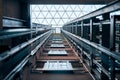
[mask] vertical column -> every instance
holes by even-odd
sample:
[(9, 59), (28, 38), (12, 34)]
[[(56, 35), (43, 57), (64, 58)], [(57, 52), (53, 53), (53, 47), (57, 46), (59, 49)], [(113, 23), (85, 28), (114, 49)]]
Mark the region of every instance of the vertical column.
[(77, 35), (80, 36), (81, 36), (81, 26), (79, 21), (77, 24)]
[[(100, 20), (95, 19), (97, 18), (92, 18), (92, 42), (99, 43), (100, 43), (101, 36), (100, 38), (101, 33), (100, 28), (102, 26), (102, 22), (101, 24)], [(97, 23), (95, 22), (100, 22), (98, 25), (93, 25), (93, 22)]]
[[(109, 48), (110, 46), (110, 24), (102, 24), (100, 21), (100, 26), (102, 26), (102, 46)], [(101, 59), (101, 64), (104, 68), (104, 70), (105, 68), (108, 72), (110, 67), (109, 64), (110, 64), (109, 57), (107, 54), (103, 53), (101, 55), (100, 53)], [(101, 80), (110, 80), (108, 75), (106, 75), (102, 70), (101, 72)], [(109, 15), (110, 17), (109, 13), (101, 15), (103, 16), (103, 21), (110, 20)]]
[(3, 0), (0, 0), (0, 29), (2, 29), (3, 25), (3, 20), (2, 22), (3, 14)]
[[(93, 50), (91, 46), (90, 49), (91, 47), (90, 52), (90, 59), (91, 57), (90, 61), (90, 65), (91, 69), (90, 69), (92, 74), (93, 70), (92, 72), (93, 69), (93, 60), (94, 56), (93, 58), (94, 54), (93, 56), (95, 50), (94, 49)], [(90, 19), (90, 41), (93, 41), (93, 21), (94, 20)]]
[(102, 24), (102, 46), (109, 48), (110, 48), (110, 24)]
[(76, 22), (76, 28), (75, 29), (76, 33), (75, 33), (77, 36), (77, 30), (78, 24), (77, 23), (79, 22)]
[(115, 26), (115, 16), (112, 16), (111, 19), (110, 32), (110, 50), (114, 51), (115, 49), (115, 29), (116, 31)]
[(83, 37), (83, 21), (81, 21), (81, 37)]
[(93, 22), (91, 18), (90, 20), (90, 41), (94, 40), (93, 39)]
[[(106, 69), (108, 72), (109, 70), (109, 56), (103, 53), (99, 56), (101, 56), (101, 63), (105, 70)], [(101, 72), (101, 76), (100, 74), (101, 78), (100, 80), (109, 80), (109, 78), (102, 70)]]
[[(110, 49), (111, 51), (115, 51), (115, 43), (116, 33), (115, 35), (116, 29), (115, 22), (116, 16), (112, 16), (111, 19), (110, 32)], [(110, 67), (109, 72), (110, 76), (110, 80), (115, 80), (115, 61), (111, 56), (109, 60), (110, 64), (109, 62)]]
[(93, 61), (94, 57), (94, 55), (93, 55), (95, 50), (91, 47), (90, 48), (90, 63), (89, 61), (90, 65), (90, 69), (91, 73), (93, 73), (93, 69), (96, 69), (92, 66), (94, 66), (93, 63), (94, 65)]
[(74, 33), (74, 24), (72, 24), (71, 29), (72, 27), (72, 32), (70, 33)]
[(73, 27), (73, 34), (75, 34), (75, 28), (76, 26), (74, 22)]
[(72, 34), (74, 34), (74, 24), (72, 24)]
[[(109, 48), (110, 48), (110, 24), (102, 24), (102, 46)], [(102, 15), (103, 17), (103, 21), (110, 20), (110, 15), (111, 14), (107, 13)]]
[(31, 26), (30, 15), (30, 4), (27, 2), (21, 2), (21, 15), (22, 19), (26, 21), (24, 25), (30, 28), (31, 27), (30, 24)]
[(72, 34), (72, 24), (70, 24), (70, 31)]
[(109, 62), (110, 67), (109, 71), (110, 77), (109, 79), (111, 80), (115, 80), (115, 59), (111, 57), (109, 59), (110, 64)]

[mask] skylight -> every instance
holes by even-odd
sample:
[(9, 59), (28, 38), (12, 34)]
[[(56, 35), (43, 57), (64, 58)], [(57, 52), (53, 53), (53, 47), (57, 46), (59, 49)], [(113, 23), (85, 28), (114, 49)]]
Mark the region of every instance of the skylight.
[(32, 23), (37, 23), (41, 24), (52, 25), (52, 27), (62, 27), (62, 25), (69, 21), (81, 16), (82, 16), (101, 7), (105, 6), (103, 5), (31, 5), (31, 13)]

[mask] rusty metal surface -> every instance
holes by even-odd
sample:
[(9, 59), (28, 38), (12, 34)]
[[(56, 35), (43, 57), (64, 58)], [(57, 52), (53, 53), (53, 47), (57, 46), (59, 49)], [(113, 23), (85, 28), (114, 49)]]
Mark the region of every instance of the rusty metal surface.
[[(30, 80), (81, 80), (79, 79), (84, 80), (93, 80), (93, 79), (87, 71), (83, 66), (82, 62), (80, 61), (76, 51), (74, 49), (66, 39), (63, 40), (61, 44), (66, 45), (68, 45), (63, 48), (62, 47), (56, 48), (51, 48), (51, 44), (55, 44), (53, 43), (52, 43), (51, 39), (49, 40), (42, 46), (45, 46), (41, 48), (40, 52), (37, 53), (38, 57), (36, 58), (36, 62), (35, 62), (36, 64), (31, 68), (31, 72), (29, 73), (28, 71), (29, 77), (28, 75), (29, 79)], [(50, 54), (55, 54), (53, 55), (48, 55)], [(54, 33), (53, 37), (55, 35)], [(64, 54), (66, 55), (61, 55)], [(61, 36), (60, 34), (59, 36)], [(23, 80), (25, 80), (24, 78)], [(56, 40), (57, 42), (57, 39)]]
[[(42, 55), (39, 57), (39, 60), (78, 60), (79, 59), (78, 56), (77, 57), (73, 51), (73, 49), (70, 45), (64, 38), (62, 35), (60, 35), (56, 34), (58, 35), (53, 35), (53, 38), (48, 41), (48, 43), (46, 43), (45, 47), (44, 45), (43, 53), (42, 51), (40, 55)], [(63, 43), (53, 43), (53, 40), (55, 42), (59, 42), (59, 41)]]

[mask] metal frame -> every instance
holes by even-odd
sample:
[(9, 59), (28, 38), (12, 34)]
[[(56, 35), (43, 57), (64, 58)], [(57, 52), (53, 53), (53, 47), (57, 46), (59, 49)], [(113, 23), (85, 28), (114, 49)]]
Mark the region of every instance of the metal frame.
[[(115, 69), (115, 64), (116, 64), (115, 60), (116, 60), (120, 61), (120, 54), (116, 53), (117, 52), (112, 52), (108, 49), (104, 47), (94, 43), (82, 38), (75, 35), (66, 31), (62, 30), (62, 33), (67, 36), (75, 42), (76, 42), (77, 45), (78, 43), (78, 47), (80, 45), (85, 48), (85, 47), (89, 47), (89, 49), (91, 53), (90, 57), (90, 61), (93, 61), (89, 63), (93, 63), (90, 65), (95, 65), (99, 67), (100, 69), (101, 67), (101, 70), (104, 74), (108, 76), (109, 78), (106, 79), (112, 80), (116, 79), (114, 77), (115, 73), (114, 75)], [(102, 52), (102, 54), (106, 54), (105, 55), (109, 56), (110, 63), (109, 61), (110, 65), (110, 69), (111, 67), (110, 71), (106, 70), (106, 68), (104, 67), (98, 62), (93, 58), (92, 59), (94, 52), (93, 54), (94, 50), (92, 49), (98, 50)], [(106, 78), (101, 77), (101, 80), (104, 80)], [(92, 70), (96, 68), (92, 67), (91, 67)], [(88, 53), (87, 53), (84, 55), (88, 55)], [(86, 46), (87, 44), (89, 46)], [(85, 43), (86, 45), (84, 45)], [(101, 54), (100, 52), (99, 54)], [(112, 79), (109, 79), (110, 78)]]
[[(116, 69), (120, 69), (120, 67), (118, 67), (120, 63), (119, 64), (120, 58), (120, 54), (116, 52), (116, 36), (116, 24), (120, 24), (119, 18), (120, 20), (120, 15), (115, 15), (111, 17), (110, 14), (111, 13), (115, 11), (120, 10), (120, 1), (118, 0), (115, 1), (102, 8), (97, 10), (90, 13), (65, 24), (63, 27), (62, 33), (69, 39), (76, 43), (77, 45), (77, 46), (73, 44), (77, 48), (78, 45), (81, 48), (77, 50), (81, 53), (80, 55), (82, 56), (83, 60), (84, 61), (90, 65), (91, 73), (93, 73), (93, 75), (98, 76), (95, 78), (102, 80), (115, 80), (116, 78), (116, 76), (115, 76), (118, 70)], [(74, 27), (80, 26), (82, 28), (79, 30), (81, 33), (80, 37), (79, 34), (74, 34), (75, 31), (70, 32), (71, 26)], [(84, 33), (84, 27), (89, 27), (89, 31), (85, 31)], [(91, 38), (89, 39), (85, 38), (85, 35), (83, 34), (87, 34), (86, 37), (88, 36)], [(98, 32), (99, 30), (98, 34), (94, 34), (96, 33), (95, 30), (98, 29), (99, 29)], [(96, 17), (101, 16), (103, 18), (101, 19)], [(73, 24), (78, 24), (75, 26), (71, 25)], [(98, 41), (94, 41), (97, 39), (98, 39)], [(79, 22), (80, 24), (77, 23)], [(95, 28), (96, 27), (98, 28)]]
[[(0, 54), (0, 63), (2, 63), (2, 65), (0, 67), (1, 74), (0, 75), (0, 79), (9, 80), (13, 78), (17, 73), (21, 71), (21, 69), (25, 66), (28, 61), (30, 57), (34, 55), (42, 45), (48, 38), (52, 33), (52, 30), (49, 29), (47, 30), (42, 31), (40, 29), (37, 34), (36, 31), (34, 29), (30, 30), (31, 29), (22, 30), (19, 32), (17, 32), (17, 28), (16, 30), (5, 30), (1, 31), (0, 36), (1, 36), (0, 40), (5, 40), (11, 38), (11, 39), (14, 38), (25, 35), (26, 39), (28, 40), (24, 41), (25, 42), (21, 41), (22, 43), (19, 44), (19, 46), (16, 42), (15, 44), (17, 44), (17, 46), (13, 46), (11, 49), (4, 52)], [(30, 36), (29, 40), (26, 36)], [(25, 34), (30, 34), (28, 35)], [(11, 62), (12, 60), (12, 64)], [(9, 34), (10, 33), (12, 34)], [(17, 58), (19, 59), (16, 59)], [(8, 65), (10, 66), (7, 66)], [(8, 72), (5, 72), (6, 71)], [(21, 73), (20, 74), (21, 76)]]
[[(37, 45), (34, 49), (34, 50), (31, 51), (31, 54), (30, 54), (23, 59), (10, 73), (3, 79), (6, 80), (11, 80), (17, 72), (21, 71), (21, 70), (26, 64), (29, 60), (29, 58), (35, 54), (42, 45), (49, 37), (52, 33), (50, 32), (52, 31), (49, 31), (45, 33), (37, 37), (39, 37), (40, 38), (46, 36), (41, 42), (41, 43)], [(35, 38), (32, 42), (28, 43), (30, 44), (34, 41), (38, 39)], [(28, 45), (27, 44), (27, 46), (28, 46)]]
[(66, 23), (65, 25), (79, 21), (87, 19), (92, 18), (96, 16), (103, 15), (101, 14), (109, 13), (115, 11), (120, 10), (120, 1), (119, 0), (115, 0), (115, 1), (111, 3), (106, 6), (99, 9), (90, 13), (83, 16), (71, 21), (71, 22)]

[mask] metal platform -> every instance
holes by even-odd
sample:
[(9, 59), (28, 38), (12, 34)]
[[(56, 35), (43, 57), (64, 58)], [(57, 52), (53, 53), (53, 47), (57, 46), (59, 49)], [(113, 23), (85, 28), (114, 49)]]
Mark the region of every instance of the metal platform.
[(64, 50), (50, 50), (48, 53), (48, 55), (58, 56), (62, 55), (60, 56), (64, 55), (67, 55), (67, 52)]
[(62, 70), (73, 70), (71, 63), (68, 61), (62, 61), (64, 60), (60, 61), (56, 60), (58, 61), (47, 61), (44, 65), (43, 70), (52, 70), (54, 71), (59, 70), (57, 71)]
[(51, 46), (49, 47), (54, 48), (62, 48), (66, 47), (62, 44), (51, 44)]
[[(79, 59), (80, 59), (77, 54), (78, 54), (72, 47), (68, 41), (64, 38), (63, 38), (61, 34), (57, 35), (55, 34), (51, 35), (53, 36), (52, 38), (48, 40), (45, 44), (43, 49), (41, 49), (41, 53), (37, 53), (41, 55), (37, 58), (36, 63), (32, 69), (32, 73), (30, 75), (33, 80), (38, 80), (36, 79), (40, 78), (46, 80), (47, 80), (47, 78), (43, 78), (43, 77), (44, 76), (44, 77), (48, 75), (55, 76), (53, 77), (57, 76), (54, 74), (58, 74), (60, 75), (56, 78), (55, 79), (51, 78), (48, 79), (52, 80), (58, 79), (61, 80), (72, 80), (76, 79), (78, 80), (76, 76), (77, 75), (79, 75), (79, 79), (83, 78), (83, 80), (93, 80), (93, 79), (85, 68), (82, 63)], [(61, 78), (60, 74), (61, 76), (62, 74), (67, 75), (69, 75), (69, 77), (71, 76), (69, 74), (75, 75), (71, 77), (71, 79), (67, 79), (68, 76), (64, 77), (66, 79)], [(40, 76), (38, 77), (38, 75), (43, 75), (43, 76)], [(35, 77), (36, 75), (37, 77)]]

